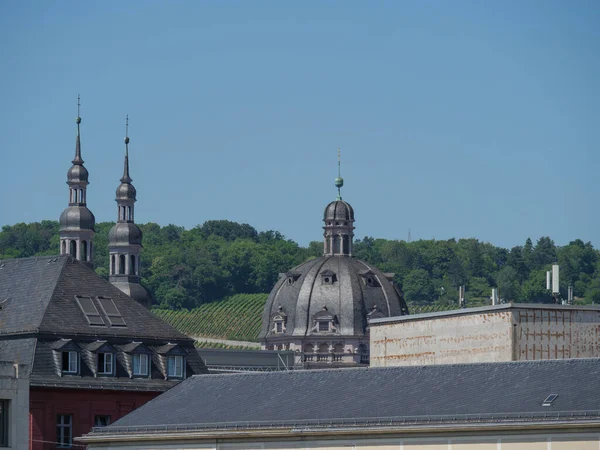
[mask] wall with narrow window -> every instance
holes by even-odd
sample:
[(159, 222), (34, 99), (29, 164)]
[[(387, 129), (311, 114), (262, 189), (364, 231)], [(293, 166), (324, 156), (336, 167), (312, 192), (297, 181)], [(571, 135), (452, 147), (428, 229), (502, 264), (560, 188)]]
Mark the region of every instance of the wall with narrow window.
[(27, 366), (20, 364), (14, 364), (10, 362), (0, 362), (0, 448), (13, 450), (27, 449), (29, 444), (29, 380), (26, 375), (28, 371)]

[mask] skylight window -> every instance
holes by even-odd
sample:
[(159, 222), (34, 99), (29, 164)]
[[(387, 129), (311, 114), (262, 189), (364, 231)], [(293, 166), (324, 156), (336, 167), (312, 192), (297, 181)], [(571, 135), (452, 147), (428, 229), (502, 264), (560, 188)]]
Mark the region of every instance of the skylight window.
[(95, 326), (105, 326), (105, 323), (103, 319), (100, 315), (91, 297), (75, 296), (78, 305), (82, 311), (87, 320), (90, 325)]
[(552, 404), (556, 399), (558, 396), (558, 394), (551, 394), (547, 396), (547, 398), (543, 401), (542, 406), (548, 407), (553, 405)]
[(116, 306), (114, 302), (111, 298), (101, 297), (96, 297), (103, 311), (106, 315), (108, 319), (111, 326), (120, 327), (125, 327), (126, 324), (121, 314)]

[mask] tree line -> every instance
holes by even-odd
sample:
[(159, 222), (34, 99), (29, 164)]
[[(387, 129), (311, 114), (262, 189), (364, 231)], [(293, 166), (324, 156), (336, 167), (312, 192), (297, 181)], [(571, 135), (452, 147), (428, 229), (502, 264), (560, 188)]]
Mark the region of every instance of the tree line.
[[(568, 285), (572, 285), (577, 303), (600, 303), (600, 252), (590, 244), (577, 239), (564, 246), (557, 246), (550, 237), (541, 237), (534, 243), (530, 238), (522, 245), (507, 249), (474, 239), (422, 240), (411, 242), (365, 237), (354, 242), (354, 255), (386, 272), (395, 272), (395, 280), (408, 302), (421, 305), (435, 304), (442, 305), (456, 304), (458, 286), (465, 285), (468, 306), (482, 305), (488, 303), (492, 287), (498, 287), (500, 296), (506, 301), (527, 302), (551, 302), (552, 298), (545, 288), (545, 272), (556, 262), (560, 263), (562, 296), (566, 298)], [(268, 293), (275, 284), (280, 274), (309, 258), (322, 256), (322, 242), (311, 242), (308, 247), (302, 247), (275, 231), (258, 231), (250, 225), (222, 220), (212, 220), (188, 230), (175, 225), (160, 226), (154, 223), (138, 224), (143, 233), (142, 280), (153, 296), (158, 307), (171, 309), (192, 308), (236, 294)], [(58, 221), (43, 221), (3, 226), (0, 235), (0, 259), (59, 254)], [(94, 246), (94, 262), (97, 274), (108, 277), (108, 231), (115, 223), (103, 222), (97, 224)]]

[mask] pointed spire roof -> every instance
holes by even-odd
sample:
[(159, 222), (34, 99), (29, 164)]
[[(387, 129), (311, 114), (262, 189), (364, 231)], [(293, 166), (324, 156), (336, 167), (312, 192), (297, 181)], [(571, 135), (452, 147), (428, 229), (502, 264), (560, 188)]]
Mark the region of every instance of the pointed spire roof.
[(136, 202), (136, 188), (131, 184), (132, 180), (129, 173), (129, 164), (128, 145), (130, 141), (128, 134), (128, 115), (126, 118), (126, 136), (124, 140), (125, 144), (125, 153), (124, 162), (123, 175), (119, 182), (121, 182), (116, 191), (116, 202), (121, 203), (130, 204), (131, 201)]
[(128, 146), (130, 140), (128, 136), (128, 114), (126, 117), (126, 136), (124, 140), (125, 144), (125, 149), (124, 168), (123, 175), (121, 179), (119, 180), (123, 183), (131, 183), (132, 180), (129, 174)]
[(76, 120), (77, 128), (76, 145), (75, 158), (71, 161), (75, 165), (82, 165), (84, 162), (81, 157), (80, 131), (80, 125), (81, 121), (80, 112), (80, 97), (78, 93), (77, 102), (77, 116)]

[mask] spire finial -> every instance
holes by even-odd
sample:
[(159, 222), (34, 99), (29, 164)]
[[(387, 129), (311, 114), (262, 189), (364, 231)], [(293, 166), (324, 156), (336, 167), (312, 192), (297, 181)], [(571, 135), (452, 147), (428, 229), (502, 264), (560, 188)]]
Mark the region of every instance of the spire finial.
[(338, 176), (335, 180), (335, 185), (338, 189), (338, 193), (337, 200), (342, 200), (341, 193), (341, 187), (343, 186), (344, 182), (342, 177), (341, 176), (341, 152), (339, 147), (338, 149)]
[(80, 125), (81, 121), (80, 112), (80, 96), (78, 93), (77, 100), (77, 115), (76, 122), (77, 126), (76, 149), (75, 159), (71, 162), (74, 164), (83, 164), (83, 161), (81, 157), (80, 140)]
[(125, 183), (129, 183), (133, 180), (130, 177), (129, 172), (128, 149), (128, 145), (130, 141), (129, 137), (128, 136), (128, 126), (129, 128), (128, 119), (128, 115), (126, 115), (126, 135), (124, 140), (125, 144), (125, 150), (124, 168), (123, 177), (121, 178), (121, 182)]

